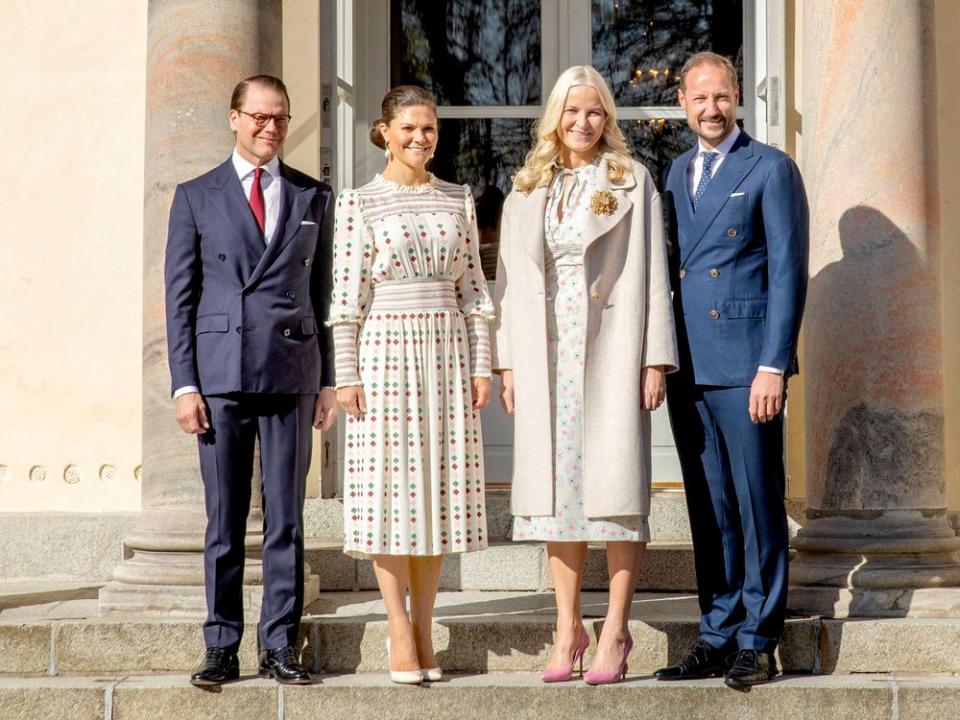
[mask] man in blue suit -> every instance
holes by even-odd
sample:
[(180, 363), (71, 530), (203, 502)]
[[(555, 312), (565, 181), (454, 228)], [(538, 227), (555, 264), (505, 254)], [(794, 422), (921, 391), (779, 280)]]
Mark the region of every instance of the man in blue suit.
[(239, 678), (237, 653), (244, 624), (242, 601), (245, 526), (250, 505), (255, 441), (259, 436), (264, 520), (262, 563), (264, 582), (259, 630), (260, 672), (284, 683), (310, 683), (310, 677), (294, 650), (303, 606), (303, 507), (313, 428), (328, 429), (336, 418), (331, 338), (324, 324), (331, 293), (332, 188), (285, 165), (278, 159), (290, 120), (288, 92), (280, 79), (260, 74), (236, 85), (228, 118), (237, 143), (232, 156), (215, 169), (177, 187), (170, 215), (165, 271), (168, 354), (177, 419), (185, 432), (197, 434), (208, 522), (205, 540), (205, 583), (208, 614), (203, 630), (207, 654), (190, 681), (201, 687)]
[(788, 582), (788, 539), (784, 494), (782, 410), (787, 378), (797, 371), (796, 349), (806, 290), (808, 246), (808, 209), (800, 173), (788, 155), (752, 139), (737, 127), (738, 78), (729, 59), (707, 52), (694, 55), (682, 69), (678, 97), (699, 143), (670, 165), (664, 194), (671, 242), (671, 274), (681, 367), (668, 381), (668, 406), (685, 485), (694, 546), (701, 618), (699, 640), (683, 660), (654, 674), (663, 681), (724, 675), (727, 686), (742, 690), (776, 676), (777, 668), (773, 653), (783, 630)]

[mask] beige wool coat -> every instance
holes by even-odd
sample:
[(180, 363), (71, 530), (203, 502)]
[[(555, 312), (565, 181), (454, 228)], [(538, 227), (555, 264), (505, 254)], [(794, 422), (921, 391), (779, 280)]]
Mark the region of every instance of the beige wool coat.
[[(660, 197), (645, 166), (634, 162), (633, 171), (618, 184), (610, 183), (605, 159), (598, 168), (599, 192), (606, 189), (617, 201), (612, 214), (591, 212), (584, 235), (584, 271), (588, 295), (583, 386), (583, 479), (586, 517), (593, 519), (649, 514), (651, 461), (650, 413), (642, 409), (641, 367), (663, 365), (673, 372), (678, 362)], [(523, 517), (554, 514), (553, 443), (551, 429), (544, 266), (544, 215), (548, 188), (540, 187), (526, 194), (513, 190), (505, 201), (502, 218), (495, 300), (494, 368), (513, 370), (515, 390), (515, 420), (512, 513)]]

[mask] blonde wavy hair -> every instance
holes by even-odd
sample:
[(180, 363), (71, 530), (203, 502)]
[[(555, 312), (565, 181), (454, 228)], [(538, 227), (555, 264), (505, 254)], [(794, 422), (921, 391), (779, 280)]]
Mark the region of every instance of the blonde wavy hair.
[(558, 130), (568, 92), (573, 86), (589, 86), (597, 90), (605, 116), (603, 133), (599, 143), (599, 153), (607, 161), (609, 181), (619, 183), (626, 176), (632, 174), (632, 155), (620, 130), (617, 125), (614, 100), (608, 85), (593, 66), (573, 66), (564, 71), (557, 80), (550, 94), (543, 114), (536, 127), (534, 135), (535, 145), (527, 154), (524, 164), (513, 178), (514, 187), (521, 192), (527, 193), (538, 187), (550, 185), (555, 173), (554, 164), (559, 158), (562, 146)]

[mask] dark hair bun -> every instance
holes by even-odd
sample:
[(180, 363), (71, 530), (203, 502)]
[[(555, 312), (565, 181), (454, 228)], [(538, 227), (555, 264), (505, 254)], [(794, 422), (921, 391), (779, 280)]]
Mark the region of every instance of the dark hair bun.
[(372, 144), (381, 149), (386, 149), (386, 144), (378, 125), (383, 121), (379, 119), (373, 124), (369, 133), (369, 138)]

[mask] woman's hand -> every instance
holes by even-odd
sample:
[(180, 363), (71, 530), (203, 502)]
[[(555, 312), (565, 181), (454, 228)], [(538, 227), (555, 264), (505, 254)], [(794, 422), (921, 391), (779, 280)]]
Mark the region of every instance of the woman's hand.
[(508, 415), (514, 415), (514, 395), (513, 374), (513, 370), (503, 370), (501, 376), (500, 402), (503, 409)]
[(339, 404), (347, 414), (356, 419), (361, 418), (366, 411), (366, 406), (364, 393), (361, 385), (340, 388), (336, 392), (336, 397)]
[(478, 410), (483, 409), (488, 404), (491, 392), (492, 383), (489, 377), (471, 377), (471, 384), (473, 403), (473, 409)]
[(642, 368), (641, 377), (642, 406), (644, 410), (653, 411), (657, 409), (663, 403), (666, 396), (665, 371), (663, 366), (652, 366)]

